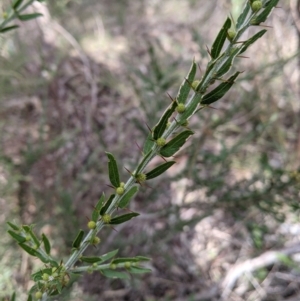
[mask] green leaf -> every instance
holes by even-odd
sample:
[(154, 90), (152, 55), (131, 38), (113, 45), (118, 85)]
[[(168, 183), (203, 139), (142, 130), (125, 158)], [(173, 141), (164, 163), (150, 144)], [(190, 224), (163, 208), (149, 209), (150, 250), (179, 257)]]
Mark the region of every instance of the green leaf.
[(7, 222), (7, 223), (13, 230), (18, 231), (21, 229), (16, 225), (10, 222)]
[(23, 1), (24, 0), (18, 0), (14, 1), (14, 2), (12, 6), (14, 10), (18, 8), (21, 4)]
[(171, 162), (167, 162), (158, 166), (151, 171), (147, 173), (146, 174), (147, 180), (152, 179), (156, 177), (157, 177), (163, 173), (168, 169), (175, 163), (177, 162), (173, 161), (169, 161)]
[(126, 208), (129, 202), (135, 195), (138, 191), (140, 186), (134, 185), (127, 191), (125, 189), (125, 193), (122, 196), (118, 204), (118, 207), (121, 208)]
[(239, 54), (240, 50), (240, 48), (239, 48), (235, 47), (237, 48), (232, 48), (231, 51), (230, 55), (227, 56), (227, 57), (219, 68), (218, 70), (214, 76), (216, 78), (220, 78), (227, 73), (231, 69), (234, 58)]
[(117, 249), (113, 251), (112, 251), (101, 256), (100, 257), (102, 261), (103, 262), (104, 262), (110, 259), (115, 256), (118, 252), (118, 249)]
[(138, 216), (140, 214), (138, 213), (133, 212), (131, 213), (126, 214), (113, 218), (110, 223), (111, 224), (120, 224), (125, 222), (128, 221), (134, 217)]
[(0, 29), (0, 33), (2, 33), (15, 29), (19, 27), (18, 25), (14, 25), (10, 26)]
[(105, 197), (104, 192), (101, 197), (97, 203), (97, 204), (94, 210), (93, 209), (92, 217), (92, 221), (97, 222), (98, 219), (100, 214), (100, 211), (102, 207), (103, 203), (105, 199)]
[(112, 194), (107, 201), (100, 211), (100, 215), (104, 215), (108, 209), (112, 202), (115, 196), (115, 194)]
[(82, 256), (81, 255), (80, 260), (84, 262), (91, 263), (101, 262), (104, 261), (100, 258), (102, 257), (92, 257)]
[(112, 185), (117, 188), (118, 187), (120, 186), (120, 182), (118, 169), (116, 161), (114, 157), (111, 153), (107, 152), (106, 153), (109, 160), (108, 164), (109, 174), (109, 178)]
[(143, 151), (144, 155), (148, 154), (151, 149), (155, 143), (155, 142), (152, 137), (152, 133), (150, 132), (147, 137), (143, 147)]
[(36, 250), (27, 245), (23, 243), (19, 243), (19, 246), (25, 251), (29, 254), (33, 256), (38, 257), (36, 256), (40, 254), (36, 251), (38, 250)]
[(268, 31), (264, 29), (265, 30), (262, 30), (257, 33), (249, 39), (243, 44), (239, 53), (240, 54), (246, 51), (250, 45), (257, 41), (260, 38)]
[(217, 87), (213, 90), (204, 96), (201, 102), (202, 105), (208, 105), (218, 100), (224, 96), (232, 86), (234, 83), (234, 81), (240, 73), (241, 72), (237, 72), (232, 76), (227, 80), (228, 81), (222, 83)]
[(134, 266), (132, 266), (126, 270), (128, 270), (128, 272), (135, 274), (141, 274), (153, 272), (151, 271), (153, 270), (146, 268)]
[(44, 245), (46, 253), (49, 255), (51, 250), (51, 246), (49, 241), (45, 234), (42, 234), (42, 238)]
[(270, 14), (274, 7), (278, 4), (279, 0), (269, 0), (271, 1), (267, 2), (265, 8), (259, 12), (259, 13), (255, 18), (255, 20), (257, 24), (258, 25), (263, 22), (266, 21), (267, 18)]
[(177, 106), (177, 105), (176, 101), (173, 101), (163, 114), (159, 121), (155, 126), (153, 132), (153, 139), (156, 140), (162, 136), (167, 126), (169, 119), (173, 113), (174, 113)]
[(22, 21), (27, 21), (37, 18), (41, 16), (44, 16), (40, 13), (34, 13), (30, 14), (18, 15), (18, 19)]
[(134, 262), (149, 261), (150, 259), (151, 258), (147, 258), (142, 256), (135, 256), (137, 257), (123, 258), (119, 258), (113, 259), (111, 263), (114, 264), (124, 263), (129, 262)]
[(19, 243), (22, 243), (26, 241), (26, 238), (18, 234), (11, 230), (8, 230), (8, 232), (12, 237), (13, 238)]
[(14, 292), (11, 297), (10, 300), (11, 301), (15, 301), (16, 297), (16, 293)]
[(225, 22), (219, 33), (212, 46), (211, 53), (211, 57), (214, 59), (216, 59), (220, 54), (226, 39), (228, 29), (230, 29), (231, 25), (231, 21), (229, 17), (228, 17)]
[(81, 243), (84, 236), (84, 232), (81, 228), (77, 236), (73, 242), (72, 245), (73, 248), (77, 249), (79, 248)]
[(30, 293), (27, 299), (27, 301), (32, 301), (32, 297)]
[(106, 277), (111, 278), (117, 279), (115, 278), (122, 279), (129, 279), (129, 275), (126, 273), (113, 270), (104, 269), (106, 270), (101, 270), (102, 274)]
[(181, 120), (185, 121), (187, 120), (193, 115), (197, 108), (199, 103), (203, 96), (203, 95), (198, 92), (196, 93), (195, 93), (190, 105), (188, 106), (187, 107), (185, 111), (181, 114)]
[(190, 135), (194, 134), (194, 132), (189, 130), (187, 130), (180, 133), (170, 141), (167, 144), (161, 148), (160, 153), (163, 157), (169, 157), (173, 156), (176, 152), (178, 152), (180, 148), (184, 145), (186, 141), (189, 137)]
[(49, 263), (49, 258), (43, 257), (45, 256), (37, 251), (36, 257), (37, 257), (44, 263)]
[(41, 243), (39, 239), (36, 236), (32, 230), (33, 226), (34, 225), (27, 226), (29, 225), (23, 225), (22, 228), (23, 228), (25, 232), (29, 234), (36, 245), (37, 246), (39, 247)]
[(195, 78), (196, 72), (197, 70), (195, 60), (194, 62), (193, 60), (192, 65), (187, 76), (182, 83), (179, 89), (176, 99), (178, 103), (185, 103), (189, 94), (191, 87), (191, 85)]
[(238, 30), (239, 30), (246, 24), (244, 24), (250, 11), (251, 11), (250, 1), (246, 1), (243, 11), (238, 18), (236, 26), (237, 31)]

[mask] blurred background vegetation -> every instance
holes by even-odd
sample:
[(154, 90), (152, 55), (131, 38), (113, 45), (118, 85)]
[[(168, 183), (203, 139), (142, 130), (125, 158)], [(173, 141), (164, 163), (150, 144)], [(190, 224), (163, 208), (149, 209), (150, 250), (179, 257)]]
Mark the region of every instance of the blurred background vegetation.
[[(37, 3), (32, 9), (45, 15), (37, 20), (22, 23), (20, 29), (0, 37), (0, 194), (0, 272), (0, 299), (5, 300), (15, 289), (21, 301), (25, 299), (25, 292), (31, 287), (30, 273), (39, 268), (38, 264), (21, 251), (6, 233), (6, 220), (21, 224), (34, 223), (37, 230), (48, 235), (53, 242), (55, 255), (59, 258), (67, 258), (73, 240), (79, 227), (85, 228), (86, 220), (103, 191), (109, 193), (105, 151), (112, 151), (122, 166), (133, 169), (140, 156), (138, 145), (142, 145), (148, 131), (145, 122), (152, 128), (169, 102), (166, 92), (174, 96), (194, 57), (203, 71), (208, 60), (206, 45), (211, 45), (229, 11), (236, 19), (245, 1), (239, 0), (167, 0), (116, 1), (48, 0), (43, 4)], [(131, 205), (142, 216), (114, 230), (107, 229), (100, 234), (103, 244), (89, 252), (99, 255), (119, 247), (121, 256), (143, 255), (151, 258), (152, 274), (133, 278), (129, 281), (109, 280), (97, 274), (86, 275), (72, 285), (59, 300), (138, 300), (145, 301), (164, 300), (300, 300), (300, 225), (299, 221), (300, 197), (300, 109), (299, 2), (282, 0), (266, 24), (271, 27), (266, 35), (247, 51), (248, 58), (235, 60), (235, 69), (245, 71), (229, 93), (211, 109), (201, 111), (191, 120), (190, 127), (196, 134), (176, 157), (177, 164), (164, 177), (150, 183), (151, 188), (145, 186)], [(264, 264), (235, 278), (234, 268), (252, 258), (260, 259), (271, 250), (290, 250), (294, 250), (268, 264)], [(5, 0), (0, 3), (0, 10), (4, 11), (10, 2)], [(233, 280), (233, 285), (225, 288), (227, 279)], [(252, 27), (245, 37), (256, 32)], [(128, 177), (123, 168), (123, 181)]]

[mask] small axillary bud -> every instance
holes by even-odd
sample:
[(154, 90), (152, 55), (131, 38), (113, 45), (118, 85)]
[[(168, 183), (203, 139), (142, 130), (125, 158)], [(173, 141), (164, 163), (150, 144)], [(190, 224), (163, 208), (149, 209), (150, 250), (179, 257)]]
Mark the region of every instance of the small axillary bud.
[(111, 220), (111, 216), (108, 214), (104, 214), (102, 217), (102, 219), (105, 224), (109, 224)]
[(125, 190), (124, 187), (120, 186), (121, 187), (116, 188), (116, 193), (119, 195), (123, 195)]
[(235, 38), (236, 34), (236, 31), (233, 29), (229, 29), (227, 32), (227, 37), (229, 41), (231, 41)]
[(258, 12), (262, 7), (262, 1), (258, 0), (254, 0), (256, 1), (252, 2), (251, 7), (252, 11), (254, 12)]
[(177, 112), (179, 113), (183, 113), (184, 112), (186, 108), (184, 104), (181, 103), (180, 102), (176, 108)]
[(158, 138), (156, 141), (156, 144), (160, 147), (164, 146), (166, 143), (166, 139), (165, 139), (161, 137), (162, 138)]
[(87, 225), (89, 229), (95, 229), (96, 227), (96, 223), (93, 221), (89, 221)]
[(141, 183), (145, 182), (147, 177), (146, 174), (140, 173), (141, 174), (137, 174), (135, 177), (137, 182)]
[(193, 90), (197, 90), (196, 89), (200, 82), (199, 80), (196, 80), (192, 82), (192, 86), (191, 84)]

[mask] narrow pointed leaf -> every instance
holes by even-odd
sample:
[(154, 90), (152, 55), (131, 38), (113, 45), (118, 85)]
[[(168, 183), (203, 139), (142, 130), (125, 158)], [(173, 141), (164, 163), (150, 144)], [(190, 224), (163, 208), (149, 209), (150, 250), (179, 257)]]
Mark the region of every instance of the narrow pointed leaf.
[(208, 105), (214, 102), (215, 102), (224, 96), (232, 86), (234, 83), (234, 81), (240, 73), (241, 72), (237, 72), (232, 76), (227, 80), (228, 81), (222, 83), (217, 87), (213, 90), (204, 96), (201, 102), (202, 105)]
[(154, 139), (153, 141), (152, 133), (149, 133), (147, 137), (143, 147), (143, 151), (144, 155), (147, 155), (155, 143)]
[(151, 171), (147, 173), (146, 174), (147, 180), (152, 179), (156, 177), (157, 177), (163, 173), (168, 169), (175, 163), (177, 162), (173, 161), (170, 161), (168, 162), (167, 162), (158, 166)]
[(18, 234), (11, 230), (8, 230), (8, 232), (12, 237), (14, 239), (19, 243), (22, 243), (26, 241), (26, 238)]
[(50, 254), (51, 250), (51, 246), (49, 241), (45, 234), (42, 234), (42, 238), (45, 250), (48, 255)]
[(129, 275), (126, 273), (113, 270), (112, 270), (104, 269), (106, 270), (101, 270), (102, 274), (106, 277), (116, 279), (129, 279)]
[(197, 109), (198, 105), (201, 100), (203, 96), (200, 92), (196, 92), (198, 93), (195, 93), (191, 102), (191, 103), (181, 115), (181, 120), (184, 121), (188, 120), (195, 112)]
[(16, 225), (10, 222), (7, 222), (7, 223), (13, 230), (18, 231), (21, 229)]
[(132, 266), (126, 270), (128, 270), (128, 272), (135, 274), (141, 274), (148, 273), (152, 272), (151, 269), (140, 267), (136, 266)]
[(230, 18), (227, 18), (223, 26), (214, 42), (212, 46), (211, 53), (211, 57), (214, 59), (216, 59), (220, 54), (226, 39), (228, 28), (229, 30), (231, 26), (231, 22)]
[(141, 256), (136, 256), (135, 258), (139, 260), (137, 261), (149, 261), (152, 259), (147, 257)]
[(80, 230), (72, 245), (73, 248), (77, 249), (79, 248), (81, 243), (84, 236), (84, 232), (81, 228)]
[(115, 196), (115, 194), (112, 194), (107, 201), (100, 211), (100, 215), (104, 215), (111, 204)]
[[(39, 239), (37, 237), (32, 230), (32, 227), (24, 226), (23, 225), (23, 229), (29, 234), (36, 245), (37, 246), (39, 247), (41, 243)], [(28, 230), (25, 230), (26, 229)]]
[(92, 217), (92, 221), (97, 222), (98, 219), (100, 214), (100, 211), (103, 205), (105, 198), (104, 192), (97, 203), (97, 204), (94, 210), (93, 209)]
[(116, 161), (114, 157), (111, 153), (107, 152), (106, 153), (109, 160), (108, 164), (109, 174), (109, 178), (111, 183), (114, 187), (118, 187), (120, 186), (120, 182), (118, 169)]
[(27, 245), (23, 243), (19, 243), (19, 246), (25, 251), (29, 254), (33, 256), (38, 257), (36, 256), (40, 254), (36, 251), (38, 250), (36, 250)]
[(36, 257), (37, 257), (44, 263), (49, 263), (49, 259), (45, 257), (44, 256), (44, 255), (38, 252), (37, 251)]
[(240, 54), (246, 51), (249, 46), (255, 42), (264, 35), (267, 31), (267, 29), (266, 31), (265, 29), (260, 31), (254, 35), (243, 44), (239, 53)]
[(10, 300), (11, 301), (15, 301), (16, 299), (16, 293), (14, 292), (11, 297)]
[(84, 262), (91, 263), (101, 262), (104, 261), (100, 258), (102, 257), (92, 257), (82, 256), (81, 255), (80, 260)]
[(255, 18), (255, 20), (258, 25), (263, 22), (266, 21), (267, 18), (270, 14), (274, 7), (278, 4), (279, 0), (269, 0), (271, 1), (267, 2), (265, 8), (259, 12), (259, 13)]
[(195, 133), (189, 130), (187, 130), (182, 132), (175, 137), (164, 146), (161, 148), (160, 153), (163, 157), (169, 157), (173, 156), (176, 152), (178, 152), (180, 148), (184, 145), (189, 136)]
[(138, 191), (140, 186), (134, 185), (127, 191), (122, 195), (122, 197), (119, 202), (118, 205), (119, 208), (126, 208), (128, 205), (130, 201), (135, 195)]
[(32, 297), (31, 294), (30, 294), (27, 299), (27, 301), (32, 301)]
[(234, 48), (230, 54), (227, 58), (223, 63), (216, 73), (215, 76), (215, 78), (220, 78), (226, 74), (227, 73), (228, 73), (232, 66), (234, 58), (239, 54), (240, 50), (240, 48)]
[(104, 262), (110, 259), (115, 256), (118, 252), (118, 249), (115, 250), (110, 252), (109, 252), (101, 256), (100, 257), (102, 261), (103, 262)]
[(191, 87), (192, 82), (194, 81), (197, 69), (195, 61), (194, 60), (187, 76), (182, 83), (179, 89), (176, 99), (178, 103), (185, 103), (189, 94)]
[(120, 224), (125, 222), (128, 221), (134, 217), (138, 216), (140, 214), (138, 213), (133, 212), (131, 213), (126, 214), (113, 218), (110, 223), (111, 224)]
[(15, 29), (19, 27), (18, 25), (13, 25), (11, 26), (10, 26), (0, 29), (0, 33), (8, 32), (9, 31)]
[(22, 21), (27, 21), (37, 18), (41, 16), (44, 16), (40, 13), (34, 13), (30, 14), (18, 15), (18, 19)]
[(156, 140), (162, 136), (167, 126), (169, 119), (173, 113), (174, 113), (177, 106), (177, 102), (173, 101), (163, 114), (159, 121), (154, 128), (153, 133), (153, 139)]
[(18, 0), (14, 1), (14, 2), (12, 6), (14, 10), (18, 8), (21, 4), (23, 1), (24, 0)]
[(138, 257), (122, 258), (117, 258), (113, 259), (111, 263), (116, 264), (130, 262), (135, 262), (148, 261), (151, 259), (149, 258), (144, 257), (140, 256), (136, 256)]
[(236, 29), (239, 30), (245, 25), (245, 22), (249, 13), (251, 10), (250, 1), (246, 1), (243, 11), (238, 18), (236, 26)]

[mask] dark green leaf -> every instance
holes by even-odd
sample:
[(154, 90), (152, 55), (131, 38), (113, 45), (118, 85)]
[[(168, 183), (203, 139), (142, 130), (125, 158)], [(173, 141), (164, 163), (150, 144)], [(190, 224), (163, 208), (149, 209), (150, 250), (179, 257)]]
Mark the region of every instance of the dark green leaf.
[(80, 259), (81, 261), (89, 263), (94, 263), (102, 261), (101, 257), (91, 257), (81, 256)]
[(18, 8), (21, 4), (23, 1), (24, 0), (15, 0), (12, 6), (14, 10)]
[(179, 89), (176, 99), (178, 103), (185, 103), (186, 101), (191, 88), (191, 85), (195, 78), (197, 67), (196, 69), (196, 64), (194, 60), (192, 63), (192, 65), (187, 76), (182, 83)]
[(127, 258), (119, 258), (113, 259), (111, 263), (114, 264), (124, 263), (129, 262), (134, 262), (149, 261), (150, 259), (145, 257), (139, 256), (135, 257)]
[(155, 143), (155, 142), (152, 137), (152, 134), (151, 131), (148, 135), (144, 144), (143, 151), (144, 155), (148, 154), (151, 149)]
[(38, 257), (36, 256), (40, 254), (36, 251), (38, 250), (36, 250), (27, 245), (23, 243), (19, 243), (19, 246), (29, 254), (33, 256)]
[(97, 222), (98, 219), (100, 214), (100, 211), (102, 207), (103, 203), (105, 199), (105, 197), (104, 192), (101, 197), (97, 203), (97, 204), (94, 210), (93, 209), (92, 217), (92, 221)]
[[(41, 243), (39, 239), (37, 237), (32, 230), (32, 227), (24, 226), (23, 225), (23, 229), (29, 234), (36, 245), (38, 247), (39, 247)], [(29, 230), (25, 230), (25, 228), (27, 229)]]
[(121, 208), (126, 208), (129, 202), (135, 195), (138, 191), (140, 186), (134, 185), (127, 191), (125, 189), (125, 193), (122, 196), (118, 204), (118, 207)]
[(11, 301), (15, 301), (16, 297), (16, 293), (14, 292), (11, 297), (10, 300)]
[(51, 250), (51, 246), (49, 241), (45, 234), (42, 234), (42, 238), (44, 245), (45, 250), (48, 255), (49, 255)]
[(234, 81), (240, 73), (241, 72), (237, 72), (232, 76), (227, 80), (228, 81), (222, 83), (217, 87), (213, 90), (204, 96), (201, 102), (202, 105), (208, 105), (218, 100), (224, 96), (232, 86), (234, 83)]
[(176, 101), (173, 101), (163, 114), (159, 121), (154, 128), (153, 133), (153, 139), (156, 140), (162, 136), (167, 126), (168, 121), (172, 114), (174, 113), (177, 106), (177, 105)]
[(131, 213), (126, 214), (113, 218), (110, 223), (111, 224), (120, 224), (125, 222), (128, 221), (134, 217), (138, 216), (140, 214), (133, 212)]
[(278, 4), (279, 0), (270, 0), (267, 4), (266, 2), (266, 7), (262, 10), (259, 13), (255, 18), (255, 20), (257, 24), (258, 25), (263, 22), (266, 21), (267, 18), (270, 14), (274, 7)]
[(22, 243), (26, 241), (26, 238), (18, 234), (11, 230), (8, 230), (8, 232), (18, 243)]
[(77, 249), (79, 248), (81, 243), (84, 236), (84, 231), (80, 229), (80, 230), (72, 245), (73, 248)]
[(37, 251), (36, 256), (37, 257), (44, 263), (49, 263), (49, 258), (43, 257), (45, 256)]
[(220, 54), (226, 39), (228, 28), (229, 30), (231, 26), (231, 22), (230, 18), (227, 18), (223, 26), (214, 42), (212, 46), (211, 53), (211, 57), (214, 59), (216, 59)]
[(216, 78), (220, 78), (224, 75), (231, 69), (234, 58), (239, 54), (240, 50), (240, 48), (232, 48), (230, 55), (226, 57), (223, 62), (214, 76)]
[(203, 95), (198, 92), (196, 93), (195, 93), (192, 100), (190, 105), (186, 107), (186, 109), (181, 115), (181, 120), (185, 121), (194, 114)]
[(7, 222), (7, 223), (13, 230), (18, 231), (21, 229), (16, 225), (10, 222)]
[(100, 215), (104, 215), (108, 209), (112, 202), (115, 196), (115, 194), (112, 194), (107, 201), (100, 211)]
[(106, 270), (101, 270), (102, 274), (106, 277), (111, 278), (125, 279), (129, 279), (129, 275), (126, 273), (113, 270), (104, 269)]
[(180, 148), (184, 145), (189, 136), (195, 133), (189, 130), (187, 130), (180, 133), (170, 141), (164, 146), (161, 148), (160, 153), (163, 157), (169, 157), (173, 156), (176, 152), (178, 152)]
[(113, 251), (112, 251), (101, 256), (100, 257), (102, 261), (103, 262), (104, 262), (110, 259), (115, 256), (118, 252), (118, 249), (117, 249)]
[(263, 29), (265, 30), (262, 30), (257, 33), (245, 42), (244, 43), (241, 48), (240, 52), (238, 53), (240, 54), (246, 51), (249, 46), (255, 42), (264, 35), (267, 31), (267, 30)]
[(109, 178), (112, 185), (117, 188), (118, 187), (120, 186), (120, 182), (118, 169), (116, 161), (114, 157), (111, 153), (107, 152), (106, 153), (109, 160), (108, 164), (109, 174)]
[(27, 21), (37, 18), (44, 15), (40, 14), (41, 13), (33, 13), (31, 14), (18, 15), (18, 19), (22, 21)]
[(173, 161), (169, 161), (171, 162), (167, 162), (158, 166), (151, 171), (147, 173), (146, 174), (147, 180), (152, 179), (156, 177), (157, 177), (163, 173), (168, 169), (175, 163), (177, 162)]
[(236, 26), (237, 31), (238, 30), (239, 30), (246, 24), (244, 24), (248, 15), (251, 10), (250, 1), (246, 1), (243, 11), (238, 18)]
[(135, 274), (141, 274), (148, 273), (152, 272), (151, 269), (140, 267), (134, 266), (130, 266), (132, 267), (128, 268), (128, 272)]
[(2, 29), (0, 29), (0, 33), (2, 33), (15, 29), (19, 27), (18, 25), (11, 25), (13, 26), (6, 27)]
[(32, 297), (30, 293), (27, 299), (27, 301), (32, 301)]

